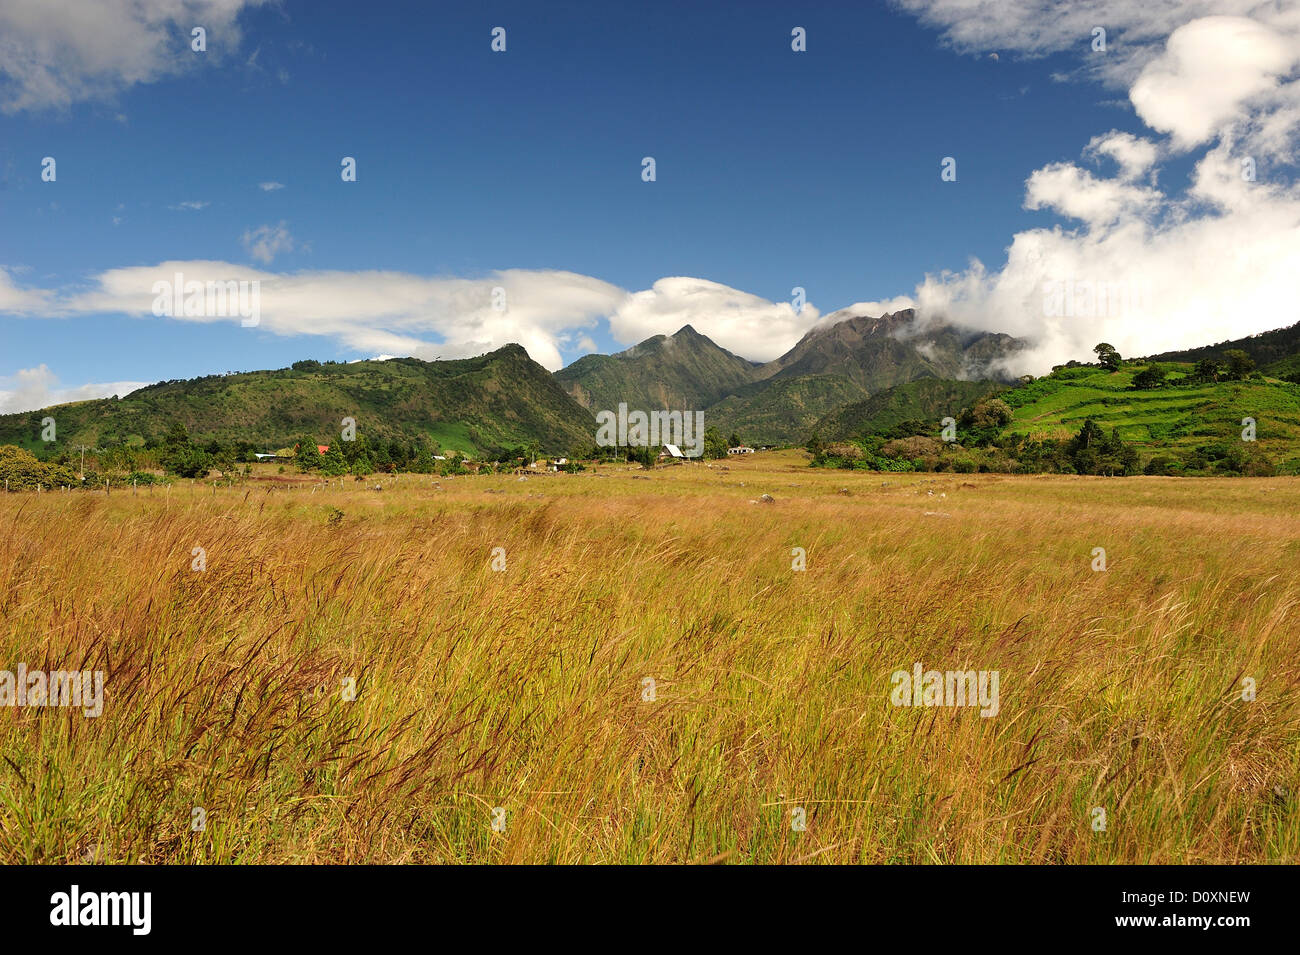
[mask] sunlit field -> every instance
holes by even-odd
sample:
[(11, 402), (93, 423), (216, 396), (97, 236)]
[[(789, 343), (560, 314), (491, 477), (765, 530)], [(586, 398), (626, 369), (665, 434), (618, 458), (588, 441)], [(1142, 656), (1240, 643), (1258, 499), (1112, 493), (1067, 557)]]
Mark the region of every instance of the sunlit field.
[[(1295, 863), (1300, 850), (1296, 792), (1300, 766), (1300, 478), (1204, 479), (902, 474), (809, 470), (802, 452), (646, 470), (605, 465), (593, 473), (321, 480), (269, 471), (233, 486), (0, 495), (0, 668), (104, 670), (103, 715), (68, 708), (0, 706), (0, 862), (1044, 863)], [(999, 672), (997, 715), (966, 707), (893, 705), (891, 673), (924, 669)]]

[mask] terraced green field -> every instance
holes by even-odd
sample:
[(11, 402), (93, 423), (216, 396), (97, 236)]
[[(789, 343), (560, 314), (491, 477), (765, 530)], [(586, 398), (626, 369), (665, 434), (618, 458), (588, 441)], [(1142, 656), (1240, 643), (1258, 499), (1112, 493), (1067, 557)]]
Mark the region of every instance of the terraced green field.
[(1122, 438), (1137, 445), (1145, 459), (1160, 451), (1189, 451), (1202, 446), (1242, 441), (1243, 418), (1255, 419), (1257, 448), (1273, 456), (1280, 465), (1300, 467), (1300, 386), (1273, 378), (1185, 385), (1179, 383), (1193, 369), (1189, 364), (1161, 363), (1170, 383), (1160, 389), (1145, 391), (1131, 390), (1132, 379), (1144, 366), (1127, 366), (1113, 373), (1094, 367), (1066, 369), (999, 396), (1015, 411), (1008, 431), (1040, 439), (1065, 438), (1076, 433), (1089, 417), (1107, 430), (1117, 427)]

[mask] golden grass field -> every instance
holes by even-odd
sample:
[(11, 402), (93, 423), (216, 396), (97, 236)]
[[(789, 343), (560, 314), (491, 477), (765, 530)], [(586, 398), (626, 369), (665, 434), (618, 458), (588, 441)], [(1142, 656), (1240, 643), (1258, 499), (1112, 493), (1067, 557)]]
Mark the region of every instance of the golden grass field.
[[(51, 708), (0, 707), (0, 862), (363, 863), (367, 862), (658, 863), (1295, 863), (1300, 855), (1300, 610), (1300, 478), (1201, 479), (895, 474), (809, 470), (798, 451), (646, 471), (604, 466), (599, 474), (373, 479), (313, 490), (254, 481), (217, 490), (181, 481), (171, 491), (0, 495), (0, 668), (102, 668), (107, 675), (103, 716)], [(891, 706), (891, 672), (924, 667), (1000, 671), (1000, 712)], [(807, 571), (792, 571), (792, 547), (806, 548)], [(1108, 570), (1092, 570), (1092, 548), (1106, 548)], [(1106, 832), (1092, 831), (1093, 808), (1106, 809)], [(506, 570), (492, 570), (492, 548), (505, 548)], [(505, 809), (505, 832), (492, 831), (493, 807)], [(205, 830), (191, 831), (194, 807), (207, 811)], [(794, 808), (806, 810), (806, 832), (791, 829)], [(192, 570), (194, 547), (206, 551), (206, 571)], [(1256, 680), (1257, 698), (1242, 700), (1243, 678)], [(343, 700), (345, 678), (356, 679), (356, 699)], [(643, 678), (655, 680), (655, 700), (643, 700)]]

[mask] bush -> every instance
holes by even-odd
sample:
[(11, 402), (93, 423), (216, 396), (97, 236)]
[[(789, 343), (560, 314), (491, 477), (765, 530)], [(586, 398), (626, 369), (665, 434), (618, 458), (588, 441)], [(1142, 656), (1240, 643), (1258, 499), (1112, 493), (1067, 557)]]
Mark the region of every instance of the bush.
[(75, 487), (80, 484), (76, 474), (68, 467), (40, 461), (30, 452), (12, 445), (0, 446), (0, 486), (7, 480), (10, 491), (33, 489), (39, 484), (43, 487), (70, 485)]
[(915, 436), (887, 441), (880, 450), (885, 457), (894, 458), (902, 457), (912, 460), (920, 458), (928, 458), (939, 454), (943, 446), (939, 440), (933, 437)]
[(166, 470), (185, 478), (205, 478), (212, 467), (213, 460), (211, 454), (189, 443), (182, 445), (175, 445), (164, 453), (161, 463)]
[(1157, 366), (1152, 365), (1144, 369), (1134, 376), (1131, 387), (1136, 390), (1150, 390), (1162, 387), (1165, 383), (1165, 371)]
[(850, 461), (856, 461), (862, 459), (863, 455), (863, 451), (859, 446), (849, 443), (834, 443), (826, 446), (822, 452), (829, 457), (840, 458)]
[(968, 427), (979, 430), (1003, 427), (1013, 419), (1013, 411), (1007, 403), (997, 398), (991, 398), (978, 402), (970, 412)]
[(1278, 470), (1272, 459), (1262, 452), (1256, 452), (1248, 455), (1243, 471), (1246, 476), (1253, 477), (1272, 477), (1277, 475)]

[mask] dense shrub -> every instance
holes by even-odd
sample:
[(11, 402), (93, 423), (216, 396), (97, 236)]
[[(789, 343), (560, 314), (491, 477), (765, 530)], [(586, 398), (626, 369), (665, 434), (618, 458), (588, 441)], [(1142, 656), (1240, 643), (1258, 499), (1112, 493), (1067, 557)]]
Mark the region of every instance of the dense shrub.
[(44, 487), (69, 485), (77, 487), (80, 483), (76, 473), (66, 466), (39, 461), (31, 452), (12, 445), (0, 446), (0, 484), (6, 483), (10, 491), (33, 489), (39, 484)]

